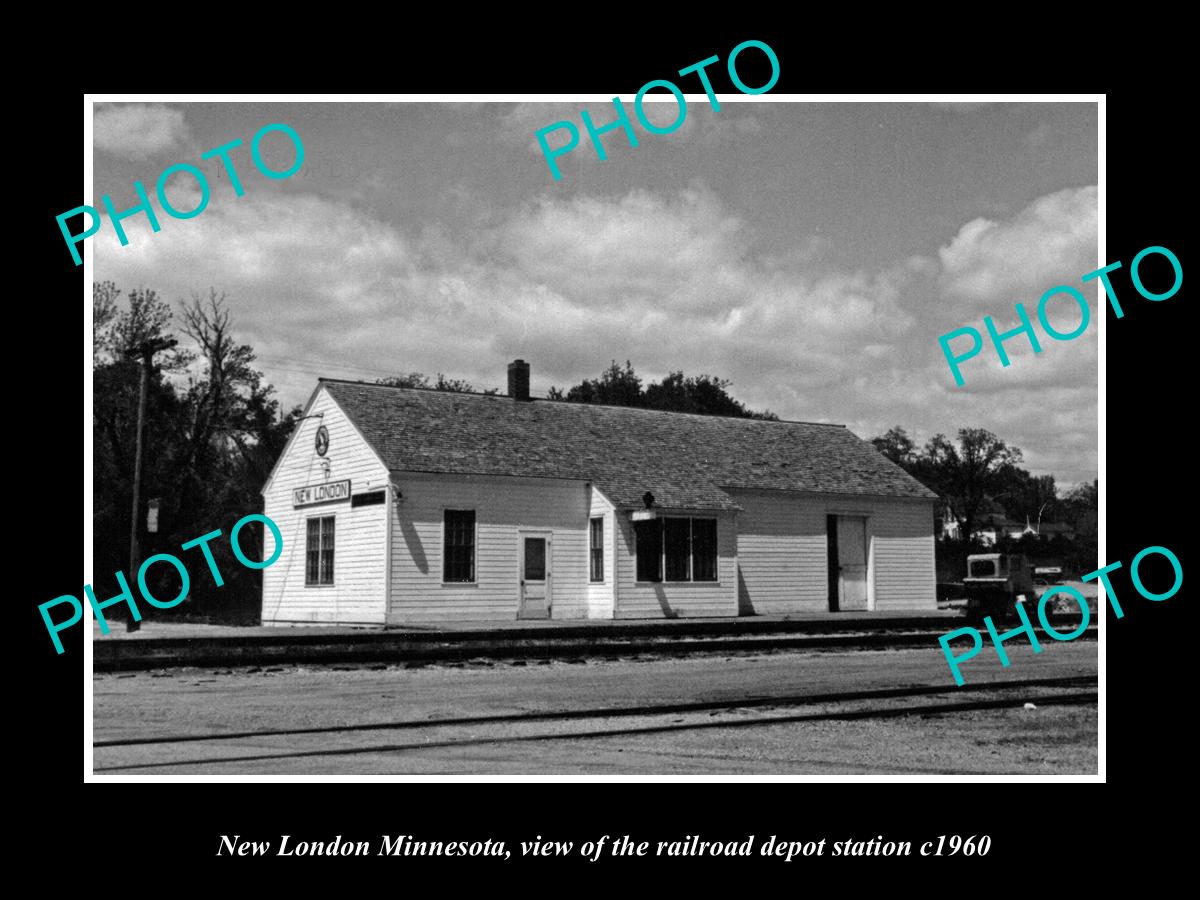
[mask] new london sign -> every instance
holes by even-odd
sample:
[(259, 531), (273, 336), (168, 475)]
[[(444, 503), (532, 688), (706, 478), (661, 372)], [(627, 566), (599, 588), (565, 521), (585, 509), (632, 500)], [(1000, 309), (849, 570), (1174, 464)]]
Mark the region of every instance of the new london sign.
[(293, 501), (294, 507), (300, 507), (329, 502), (349, 499), (351, 492), (351, 480), (344, 480), (295, 488), (293, 492)]

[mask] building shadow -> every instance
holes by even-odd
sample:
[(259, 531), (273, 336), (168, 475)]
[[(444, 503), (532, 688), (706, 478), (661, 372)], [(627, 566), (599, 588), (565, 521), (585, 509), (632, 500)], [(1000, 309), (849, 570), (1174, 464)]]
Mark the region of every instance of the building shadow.
[(655, 596), (665, 618), (678, 618), (678, 612), (672, 608), (666, 596), (662, 583), (655, 583), (654, 588)]
[(412, 521), (406, 519), (399, 516), (401, 532), (410, 555), (422, 574), (428, 574), (429, 564), (421, 541)]
[(752, 616), (757, 614), (750, 599), (747, 586), (745, 582), (742, 570), (739, 563), (737, 568), (738, 576), (738, 616)]

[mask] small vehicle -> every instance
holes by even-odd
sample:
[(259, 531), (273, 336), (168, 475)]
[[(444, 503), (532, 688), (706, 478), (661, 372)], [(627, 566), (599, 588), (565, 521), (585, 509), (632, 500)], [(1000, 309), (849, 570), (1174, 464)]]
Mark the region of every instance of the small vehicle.
[(970, 554), (967, 559), (967, 575), (963, 582), (967, 596), (967, 614), (979, 617), (990, 616), (994, 619), (1016, 618), (1015, 605), (1020, 597), (1028, 601), (1036, 601), (1037, 596), (1032, 575), (1032, 568), (1021, 555), (994, 553)]
[(1046, 567), (1035, 567), (1033, 570), (1033, 581), (1035, 585), (1044, 587), (1060, 583), (1063, 575), (1063, 571), (1061, 567), (1055, 566), (1048, 566)]

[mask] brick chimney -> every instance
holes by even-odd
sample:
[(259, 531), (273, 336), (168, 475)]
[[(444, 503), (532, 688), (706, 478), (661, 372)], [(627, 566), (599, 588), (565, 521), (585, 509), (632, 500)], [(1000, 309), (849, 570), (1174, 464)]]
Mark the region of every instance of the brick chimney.
[(508, 396), (517, 401), (530, 401), (530, 365), (522, 359), (517, 359), (508, 365)]

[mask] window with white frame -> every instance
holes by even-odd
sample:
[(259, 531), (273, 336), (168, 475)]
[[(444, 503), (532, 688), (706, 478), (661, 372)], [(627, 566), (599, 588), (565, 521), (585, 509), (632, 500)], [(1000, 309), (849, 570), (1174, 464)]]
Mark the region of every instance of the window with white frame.
[(603, 529), (604, 517), (592, 517), (590, 521), (590, 581), (595, 583), (604, 581)]
[(476, 518), (474, 510), (456, 510), (446, 509), (444, 513), (443, 542), (443, 582), (470, 583), (475, 582), (475, 532)]
[(334, 567), (335, 523), (335, 516), (308, 518), (306, 526), (306, 557), (305, 580), (306, 586), (333, 584)]

